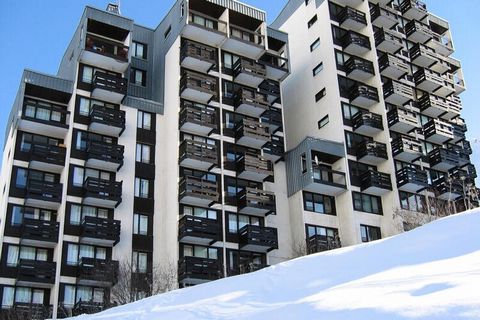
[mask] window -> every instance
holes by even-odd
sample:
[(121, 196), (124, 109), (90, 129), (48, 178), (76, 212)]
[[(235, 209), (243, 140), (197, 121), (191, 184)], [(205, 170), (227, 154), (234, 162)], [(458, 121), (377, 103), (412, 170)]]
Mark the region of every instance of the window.
[(102, 260), (107, 260), (107, 252), (106, 248), (100, 247), (96, 247), (91, 245), (71, 243), (67, 243), (67, 258), (66, 265), (76, 266), (80, 262), (82, 258), (92, 258)]
[(110, 180), (111, 176), (110, 172), (96, 170), (96, 169), (87, 168), (79, 167), (75, 166), (74, 168), (73, 166), (73, 175), (72, 182), (73, 186), (78, 187), (82, 187), (87, 178), (92, 178), (104, 180)]
[(317, 102), (321, 99), (326, 95), (326, 88), (324, 88), (318, 92), (315, 96), (315, 101)]
[(400, 200), (401, 204), (401, 208), (407, 210), (418, 212), (425, 212), (425, 197), (421, 195), (411, 193), (403, 192), (399, 192)]
[(192, 245), (184, 245), (183, 248), (183, 256), (185, 257), (189, 256), (196, 257), (212, 259), (218, 260), (218, 249), (216, 248), (211, 248), (202, 246)]
[(307, 192), (303, 192), (304, 210), (323, 214), (336, 215), (335, 204), (335, 198), (329, 196), (318, 194)]
[(210, 219), (215, 220), (217, 219), (217, 211), (214, 210), (197, 207), (187, 206), (183, 206), (181, 209), (181, 214)]
[(146, 130), (151, 130), (152, 128), (152, 114), (147, 112), (142, 111), (138, 111), (137, 118), (137, 128), (143, 129)]
[(138, 69), (132, 68), (131, 69), (130, 78), (130, 82), (136, 85), (145, 87), (146, 85), (146, 71)]
[(313, 236), (322, 236), (332, 238), (338, 237), (338, 230), (334, 228), (323, 227), (323, 226), (306, 225), (306, 230), (307, 238), (309, 238)]
[(142, 43), (137, 42), (133, 42), (133, 56), (137, 58), (146, 59), (147, 57), (147, 45)]
[(28, 174), (28, 171), (25, 169), (21, 168), (17, 168), (16, 178), (16, 182), (15, 186), (18, 188), (25, 188), (26, 186)]
[(366, 225), (360, 225), (361, 237), (362, 242), (368, 242), (377, 240), (381, 239), (381, 232), (379, 227), (370, 226)]
[(248, 225), (262, 226), (263, 224), (263, 220), (259, 217), (243, 215), (239, 214), (240, 215), (234, 214), (229, 214), (228, 217), (228, 232), (231, 233), (236, 234), (241, 229), (245, 226)]
[(321, 62), (313, 69), (312, 73), (313, 71), (313, 76), (315, 76), (319, 74), (323, 69), (323, 62)]
[(13, 307), (14, 301), (14, 297), (15, 289), (14, 287), (6, 286), (2, 288), (4, 289), (3, 290), (2, 303), (1, 307), (4, 308)]
[(150, 198), (149, 187), (150, 181), (147, 179), (140, 178), (136, 177), (135, 180), (135, 186), (134, 195), (135, 197), (144, 198)]
[(170, 34), (172, 29), (171, 24), (166, 30), (164, 33), (164, 39), (168, 38), (168, 37)]
[(354, 210), (369, 213), (382, 215), (383, 213), (382, 208), (381, 197), (355, 192), (353, 192), (353, 200)]
[(7, 255), (7, 266), (12, 267), (17, 266), (20, 259), (29, 260), (43, 261), (47, 261), (48, 255), (48, 251), (45, 249), (43, 249), (32, 247), (9, 245)]
[(317, 15), (314, 15), (308, 22), (308, 28), (311, 28), (316, 22), (318, 18), (317, 19)]
[(151, 163), (151, 146), (149, 145), (137, 143), (136, 148), (136, 161), (139, 162), (149, 164)]
[(306, 155), (304, 152), (301, 156), (301, 164), (302, 174), (307, 172), (307, 160)]
[(22, 223), (24, 218), (29, 219), (39, 220), (46, 221), (50, 221), (53, 214), (50, 210), (36, 208), (26, 207), (15, 205), (11, 207), (11, 226), (20, 226)]
[(329, 122), (329, 117), (327, 114), (326, 116), (322, 118), (322, 119), (318, 121), (318, 128), (320, 129), (327, 125)]
[(44, 304), (44, 290), (40, 289), (35, 289), (23, 287), (19, 287), (15, 288), (15, 287), (6, 286), (3, 287), (2, 308), (6, 308), (13, 307), (14, 303), (37, 304)]
[(70, 204), (70, 225), (80, 225), (82, 221), (85, 217), (95, 217), (103, 219), (108, 219), (108, 209), (94, 207), (76, 204)]
[(114, 105), (113, 104), (109, 104), (101, 101), (89, 99), (85, 97), (77, 96), (78, 113), (83, 116), (89, 116), (91, 108), (95, 105), (97, 105), (101, 107), (104, 107), (114, 109)]
[(138, 235), (148, 235), (148, 220), (149, 220), (147, 215), (135, 214), (134, 213), (133, 234)]
[(312, 52), (317, 48), (319, 47), (320, 43), (320, 38), (317, 38), (310, 46), (310, 51)]
[(227, 52), (223, 52), (222, 57), (223, 55), (223, 68), (225, 69), (232, 70), (235, 63), (241, 58), (238, 56)]
[(148, 254), (144, 252), (133, 251), (132, 254), (132, 260), (133, 272), (138, 273), (146, 273), (148, 270)]

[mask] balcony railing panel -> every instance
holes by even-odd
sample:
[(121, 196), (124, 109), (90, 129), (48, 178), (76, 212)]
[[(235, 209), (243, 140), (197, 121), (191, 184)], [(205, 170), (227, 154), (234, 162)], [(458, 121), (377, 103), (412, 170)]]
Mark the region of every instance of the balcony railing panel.
[(403, 48), (403, 43), (401, 35), (396, 31), (384, 29), (383, 28), (376, 31), (374, 35), (375, 41), (376, 46), (378, 50), (392, 54), (394, 54)]
[(118, 243), (120, 239), (121, 222), (117, 220), (87, 216), (83, 220), (81, 224), (81, 230), (80, 237), (82, 243), (100, 244), (107, 245), (114, 245)]
[(122, 202), (122, 182), (101, 179), (90, 177), (85, 180), (83, 187), (84, 191), (84, 202), (87, 202), (87, 204), (94, 204), (106, 206), (111, 207), (115, 207)]
[(187, 257), (180, 258), (178, 265), (178, 274), (179, 282), (185, 284), (197, 284), (219, 279), (222, 275), (221, 266), (220, 260), (204, 258), (187, 256)]
[(218, 220), (211, 219), (193, 216), (185, 216), (179, 220), (179, 241), (186, 243), (199, 244), (209, 245), (217, 241), (221, 241), (222, 237), (221, 226)]
[(234, 105), (236, 112), (240, 113), (257, 118), (269, 108), (270, 104), (267, 99), (267, 95), (255, 91), (251, 89), (241, 88), (235, 93), (234, 98)]
[(411, 192), (416, 193), (422, 189), (428, 187), (428, 179), (427, 172), (422, 170), (410, 167), (405, 167), (396, 172), (397, 182), (398, 188), (403, 191)]
[(129, 48), (122, 44), (91, 34), (87, 34), (85, 45), (85, 49), (96, 53), (110, 57), (114, 59), (127, 62), (128, 60), (128, 54)]
[(184, 71), (180, 81), (180, 92), (182, 97), (189, 100), (197, 101), (203, 103), (207, 103), (212, 100), (217, 100), (218, 96), (217, 92), (218, 90), (218, 80), (217, 78), (194, 72), (188, 71)]
[(340, 26), (350, 29), (359, 30), (367, 25), (366, 17), (365, 13), (362, 12), (351, 7), (346, 6), (342, 9), (338, 15), (338, 19)]
[(356, 113), (352, 118), (352, 122), (354, 131), (358, 133), (363, 134), (372, 135), (384, 130), (383, 123), (381, 115), (369, 112), (365, 112), (361, 111)]
[(106, 107), (94, 104), (91, 109), (89, 115), (90, 119), (90, 123), (89, 130), (95, 132), (102, 134), (113, 135), (118, 137), (125, 129), (125, 111)]
[(197, 204), (210, 205), (219, 201), (219, 192), (217, 183), (204, 179), (198, 177), (190, 176), (186, 176), (181, 178), (179, 185), (179, 198), (181, 203)]
[(195, 104), (191, 102), (182, 100), (181, 105), (181, 109), (179, 119), (179, 124), (181, 129), (192, 133), (196, 133), (202, 135), (209, 135), (215, 131), (219, 129), (218, 115), (217, 111), (204, 105), (199, 104)]
[(273, 165), (271, 161), (262, 156), (258, 154), (247, 153), (241, 157), (237, 161), (237, 174), (239, 178), (244, 179), (257, 181), (262, 182), (268, 177), (273, 175)]
[(110, 287), (118, 282), (119, 268), (119, 261), (106, 260), (91, 258), (83, 257), (80, 261), (78, 268), (77, 283), (84, 285), (92, 285), (106, 287)]
[(445, 172), (459, 165), (459, 154), (455, 151), (442, 148), (437, 148), (433, 150), (428, 154), (428, 158), (431, 168), (437, 170)]
[(24, 218), (21, 225), (21, 242), (27, 244), (34, 244), (40, 246), (54, 247), (58, 241), (59, 229), (59, 223), (55, 221), (51, 221), (32, 219)]
[(400, 161), (411, 162), (421, 157), (423, 148), (421, 142), (414, 139), (400, 137), (392, 140), (392, 151), (394, 158), (400, 160)]
[(239, 248), (242, 250), (258, 252), (268, 252), (275, 249), (278, 249), (278, 240), (277, 229), (273, 228), (250, 225), (247, 225), (239, 230)]
[(312, 254), (321, 252), (335, 249), (340, 248), (342, 247), (340, 239), (338, 236), (334, 237), (324, 236), (319, 235), (316, 235), (309, 237), (306, 242), (307, 248), (307, 252), (308, 254)]
[(235, 129), (236, 135), (236, 142), (247, 147), (260, 148), (266, 144), (267, 142), (271, 141), (271, 136), (270, 131), (268, 126), (264, 125), (257, 121), (250, 119), (245, 118), (237, 124)]
[(181, 65), (186, 68), (205, 73), (207, 73), (218, 64), (218, 50), (215, 48), (195, 42), (184, 39), (182, 45), (180, 52), (180, 57)]
[(379, 98), (378, 91), (376, 88), (366, 85), (358, 84), (353, 86), (350, 90), (349, 95), (349, 99), (352, 104), (357, 105), (363, 107), (370, 107), (379, 102)]
[(35, 260), (20, 259), (18, 266), (17, 282), (20, 282), (19, 285), (24, 285), (36, 283), (32, 286), (49, 287), (55, 283), (56, 267), (56, 262), (41, 261)]
[(244, 189), (237, 194), (237, 204), (239, 212), (259, 216), (265, 216), (272, 213), (276, 212), (276, 208), (275, 193), (267, 191), (253, 188), (249, 187), (245, 187)]
[(388, 159), (387, 148), (386, 144), (378, 142), (370, 141), (365, 141), (357, 146), (356, 151), (357, 159), (365, 163), (376, 165)]
[(218, 165), (218, 152), (216, 144), (210, 144), (205, 142), (197, 141), (189, 139), (185, 139), (180, 145), (179, 154), (179, 162), (182, 166), (195, 168), (201, 170), (209, 170), (214, 166)]
[(345, 63), (344, 65), (347, 76), (357, 81), (365, 81), (375, 75), (373, 63), (370, 61), (361, 58), (355, 57), (350, 57)]
[(57, 209), (60, 204), (62, 200), (62, 193), (63, 185), (60, 183), (50, 182), (31, 179), (27, 179), (27, 184), (25, 197), (26, 199), (27, 205), (38, 206), (47, 208), (52, 209)]
[(370, 193), (376, 195), (382, 195), (392, 190), (392, 185), (390, 175), (382, 172), (372, 170), (368, 170), (360, 176), (361, 182), (361, 188), (362, 192)]
[(123, 145), (104, 143), (91, 140), (87, 142), (86, 150), (87, 156), (87, 162), (89, 166), (100, 169), (113, 170), (117, 170), (123, 165), (124, 159), (124, 147)]

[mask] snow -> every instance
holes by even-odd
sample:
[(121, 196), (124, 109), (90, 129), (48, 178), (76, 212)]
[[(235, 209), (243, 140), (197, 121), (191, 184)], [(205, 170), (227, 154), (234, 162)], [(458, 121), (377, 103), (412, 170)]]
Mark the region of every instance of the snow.
[(346, 320), (449, 319), (480, 319), (480, 211), (478, 209), (436, 221), (407, 233), (370, 243), (329, 251), (296, 259), (249, 274), (229, 278), (148, 298), (128, 305), (121, 306), (93, 315), (85, 315), (75, 318), (98, 320), (120, 319), (131, 320), (136, 319), (215, 320), (219, 319), (280, 320), (311, 319)]

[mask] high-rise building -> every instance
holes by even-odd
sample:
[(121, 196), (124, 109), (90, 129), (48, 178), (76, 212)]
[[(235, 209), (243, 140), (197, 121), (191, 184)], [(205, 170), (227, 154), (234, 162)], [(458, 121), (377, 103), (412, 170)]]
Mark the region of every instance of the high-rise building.
[(460, 62), (448, 56), (454, 51), (447, 22), (428, 13), (420, 1), (290, 1), (272, 25), (267, 25), (265, 12), (233, 0), (178, 0), (155, 29), (144, 27), (121, 15), (117, 5), (109, 5), (106, 11), (87, 6), (55, 76), (26, 69), (7, 125), (0, 183), (3, 189), (0, 205), (0, 284), (1, 312), (27, 315), (35, 318), (58, 317), (97, 312), (116, 304), (115, 287), (126, 284), (137, 298), (149, 294), (157, 269), (173, 273), (177, 286), (184, 287), (252, 271), (301, 255), (369, 241), (398, 233), (403, 227), (397, 211), (422, 212), (432, 201), (445, 201), (445, 207), (455, 204), (460, 210), (470, 200), (467, 187), (475, 178), (458, 95), (464, 90)]

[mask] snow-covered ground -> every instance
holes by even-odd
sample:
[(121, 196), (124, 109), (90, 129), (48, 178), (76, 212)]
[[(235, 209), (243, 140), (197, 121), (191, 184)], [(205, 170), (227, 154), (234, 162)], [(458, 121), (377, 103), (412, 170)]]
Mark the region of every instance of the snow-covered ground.
[(445, 320), (464, 319), (480, 319), (480, 209), (439, 220), (410, 232), (376, 242), (303, 257), (249, 274), (220, 280), (191, 288), (179, 290), (142, 300), (128, 305), (117, 307), (95, 315), (81, 316), (76, 319), (133, 319), (214, 320), (218, 319), (239, 320), (291, 320), (304, 319), (353, 320), (439, 319)]

